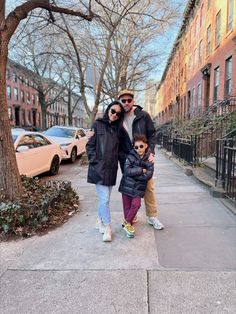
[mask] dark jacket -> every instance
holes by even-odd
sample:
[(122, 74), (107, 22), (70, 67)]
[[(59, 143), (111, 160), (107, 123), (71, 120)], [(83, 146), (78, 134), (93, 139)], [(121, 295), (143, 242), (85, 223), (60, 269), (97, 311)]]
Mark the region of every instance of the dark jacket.
[(116, 181), (118, 165), (118, 157), (119, 141), (118, 137), (119, 127), (118, 125), (109, 123), (107, 119), (102, 118), (98, 118), (93, 125), (92, 128), (94, 130), (94, 134), (89, 140), (86, 146), (87, 155), (88, 155), (89, 164), (87, 180), (90, 183), (99, 184), (109, 186), (115, 185)]
[[(137, 105), (134, 111), (135, 116), (132, 127), (132, 134), (140, 134), (145, 135), (148, 141), (148, 145), (150, 149), (151, 153), (155, 154), (154, 153), (156, 141), (156, 133), (154, 125), (152, 120), (150, 116), (146, 111), (142, 110), (142, 107), (138, 106)], [(128, 134), (124, 127), (122, 130), (120, 137), (119, 158), (121, 169), (123, 173), (124, 168), (124, 164), (127, 157), (127, 156), (132, 148), (132, 143)]]
[[(148, 150), (142, 158), (139, 156), (135, 150), (131, 150), (125, 162), (124, 169), (124, 173), (120, 182), (119, 191), (124, 194), (128, 195), (132, 197), (143, 197), (145, 192), (148, 180), (152, 177), (154, 170), (154, 163), (147, 161), (150, 154), (150, 150)], [(143, 168), (147, 169), (147, 171), (144, 175)]]

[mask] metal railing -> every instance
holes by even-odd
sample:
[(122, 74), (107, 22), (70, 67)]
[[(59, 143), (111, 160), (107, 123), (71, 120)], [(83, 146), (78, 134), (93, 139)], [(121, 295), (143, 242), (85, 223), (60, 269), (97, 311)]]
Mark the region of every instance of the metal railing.
[(196, 150), (195, 148), (195, 144), (192, 140), (179, 138), (174, 138), (173, 141), (172, 154), (173, 154), (179, 158), (179, 160), (183, 160), (189, 164), (191, 165), (195, 165), (195, 161), (196, 157), (195, 154)]
[(236, 202), (236, 147), (234, 146), (236, 143), (236, 128), (222, 138), (216, 140), (216, 180), (215, 185), (217, 186), (221, 185), (226, 192), (226, 196), (227, 196), (235, 202)]

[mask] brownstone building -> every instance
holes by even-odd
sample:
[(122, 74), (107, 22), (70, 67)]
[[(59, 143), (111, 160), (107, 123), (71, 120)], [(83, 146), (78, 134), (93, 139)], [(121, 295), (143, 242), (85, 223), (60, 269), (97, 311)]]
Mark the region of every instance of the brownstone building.
[[(6, 87), (8, 107), (8, 114), (11, 126), (18, 127), (26, 127), (40, 129), (42, 126), (42, 110), (39, 102), (37, 81), (43, 83), (45, 92), (48, 90), (46, 97), (47, 100), (50, 104), (47, 109), (46, 116), (46, 127), (50, 127), (54, 125), (68, 125), (68, 109), (67, 100), (68, 94), (66, 89), (61, 94), (62, 87), (54, 82), (53, 81), (40, 78), (37, 74), (31, 71), (25, 67), (9, 59), (7, 67), (6, 83)], [(72, 93), (71, 102), (71, 106), (74, 107), (77, 103), (72, 120), (72, 125), (83, 127), (84, 113), (85, 115), (84, 107), (80, 98), (76, 93)], [(55, 100), (50, 103), (50, 99), (57, 99)], [(56, 98), (57, 93), (61, 97)], [(53, 86), (51, 89), (49, 85)]]
[(156, 93), (156, 114), (160, 125), (172, 120), (174, 116), (178, 116), (183, 119), (189, 119), (204, 112), (209, 106), (228, 98), (236, 96), (236, 0), (189, 0), (184, 13), (182, 25), (174, 45)]

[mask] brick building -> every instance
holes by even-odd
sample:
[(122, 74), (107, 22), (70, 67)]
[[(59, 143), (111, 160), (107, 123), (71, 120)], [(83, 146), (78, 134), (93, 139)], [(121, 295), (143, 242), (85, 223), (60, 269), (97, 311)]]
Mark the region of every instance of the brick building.
[[(6, 83), (6, 87), (8, 107), (8, 115), (10, 120), (11, 126), (17, 127), (42, 128), (42, 112), (39, 100), (37, 82), (42, 82), (46, 94), (46, 98), (50, 103), (50, 99), (54, 99), (48, 107), (46, 114), (46, 126), (50, 127), (54, 125), (68, 125), (68, 106), (66, 102), (67, 96), (67, 90), (61, 91), (63, 88), (51, 80), (42, 79), (35, 73), (14, 61), (9, 59), (7, 67)], [(75, 126), (83, 126), (84, 114), (85, 114), (82, 101), (78, 101), (79, 96), (72, 92), (71, 101), (71, 105), (73, 109), (75, 103), (77, 103), (72, 120), (72, 124)], [(56, 98), (57, 93), (60, 97)]]
[(236, 0), (189, 0), (184, 13), (182, 25), (179, 32), (173, 47), (156, 94), (156, 111), (159, 125), (163, 124), (172, 120), (174, 116), (178, 116), (183, 119), (190, 119), (204, 111), (215, 103), (225, 99), (236, 95)]
[(156, 96), (155, 98), (156, 90), (156, 86), (158, 85), (156, 81), (154, 80), (148, 80), (145, 85), (145, 109), (150, 115), (153, 119), (155, 116), (155, 112)]

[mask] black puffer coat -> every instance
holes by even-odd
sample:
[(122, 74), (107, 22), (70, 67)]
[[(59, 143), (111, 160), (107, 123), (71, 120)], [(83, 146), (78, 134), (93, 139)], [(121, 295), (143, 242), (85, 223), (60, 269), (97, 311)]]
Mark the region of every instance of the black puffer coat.
[[(156, 141), (156, 131), (152, 120), (150, 116), (147, 112), (142, 110), (142, 107), (138, 106), (137, 105), (135, 109), (134, 110), (135, 117), (132, 126), (132, 134), (140, 134), (145, 135), (148, 141), (148, 145), (150, 149), (151, 153), (155, 154), (154, 153)], [(122, 172), (123, 172), (124, 168), (124, 164), (127, 157), (127, 156), (132, 148), (132, 143), (128, 134), (124, 127), (120, 136), (119, 158), (119, 160)]]
[(118, 160), (119, 138), (118, 140), (119, 125), (110, 123), (107, 119), (102, 118), (98, 118), (93, 125), (92, 128), (94, 130), (94, 134), (89, 140), (86, 146), (86, 149), (89, 161), (89, 164), (87, 180), (90, 183), (99, 184), (108, 186), (112, 186), (116, 184), (117, 171), (118, 167)]
[[(152, 177), (154, 170), (154, 163), (147, 161), (150, 154), (150, 150), (149, 149), (141, 159), (135, 150), (131, 150), (130, 154), (127, 157), (124, 167), (124, 173), (119, 187), (119, 191), (124, 194), (134, 197), (143, 197), (145, 192), (148, 180)], [(143, 168), (147, 170), (147, 171), (144, 175)]]

